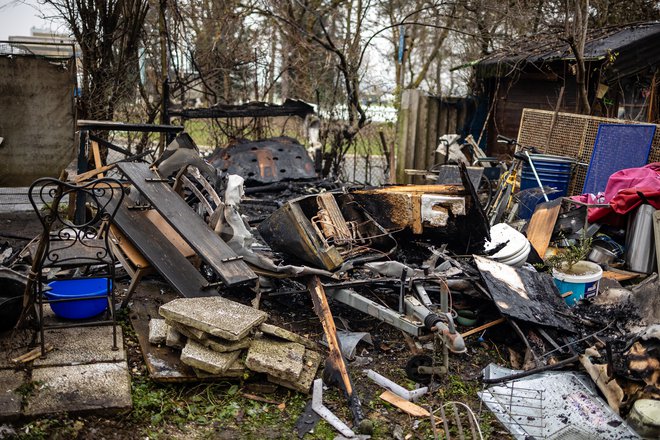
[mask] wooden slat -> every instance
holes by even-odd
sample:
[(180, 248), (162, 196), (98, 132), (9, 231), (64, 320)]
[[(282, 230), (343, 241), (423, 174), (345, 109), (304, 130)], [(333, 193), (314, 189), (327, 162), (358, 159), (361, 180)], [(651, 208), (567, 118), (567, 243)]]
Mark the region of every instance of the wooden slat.
[(227, 286), (231, 286), (255, 280), (257, 276), (244, 261), (240, 260), (227, 244), (211, 230), (205, 222), (166, 183), (159, 181), (148, 181), (160, 178), (149, 169), (147, 164), (135, 163), (122, 163), (117, 166), (122, 172), (145, 197), (162, 216), (219, 275)]
[(156, 227), (179, 251), (186, 258), (192, 257), (196, 255), (195, 251), (190, 246), (172, 227), (170, 224), (165, 221), (160, 213), (153, 209), (144, 211), (145, 215)]
[(130, 261), (132, 265), (138, 268), (145, 268), (150, 267), (150, 264), (115, 225), (110, 225), (110, 239), (113, 240)]
[[(207, 282), (204, 278), (159, 229), (148, 219), (145, 211), (135, 210), (129, 210), (125, 198), (114, 218), (114, 224), (131, 242), (137, 250), (161, 275), (175, 290), (185, 297), (197, 297), (217, 295), (217, 291), (213, 289), (205, 289)], [(114, 201), (109, 204), (114, 206)]]
[(559, 212), (561, 208), (561, 198), (537, 205), (528, 225), (527, 232), (527, 238), (542, 259), (545, 256)]
[(429, 417), (430, 413), (422, 407), (406, 400), (402, 398), (388, 390), (384, 392), (380, 395), (380, 398), (393, 405), (400, 409), (406, 413), (414, 417)]
[(92, 178), (96, 178), (96, 176), (110, 170), (116, 166), (116, 162), (112, 164), (103, 166), (99, 168), (82, 173), (74, 177), (74, 182), (79, 183)]
[[(101, 158), (99, 146), (98, 142), (92, 141), (91, 143), (93, 159), (95, 163), (95, 169), (99, 169), (103, 167), (102, 159)], [(101, 178), (105, 176), (103, 172), (99, 172), (96, 176), (97, 178)]]
[(465, 338), (469, 336), (487, 329), (494, 326), (502, 323), (506, 321), (506, 319), (504, 318), (500, 318), (496, 320), (495, 320), (472, 329), (461, 334), (462, 337)]
[(630, 272), (611, 268), (608, 270), (603, 271), (603, 277), (605, 278), (612, 279), (618, 281), (625, 281), (637, 278), (641, 276), (641, 274), (634, 272)]

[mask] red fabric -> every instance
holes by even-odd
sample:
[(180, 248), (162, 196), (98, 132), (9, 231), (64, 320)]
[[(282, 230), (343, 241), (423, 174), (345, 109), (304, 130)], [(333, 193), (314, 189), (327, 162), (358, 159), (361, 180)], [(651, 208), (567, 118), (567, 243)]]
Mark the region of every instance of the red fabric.
[(650, 203), (655, 209), (660, 209), (660, 162), (655, 162), (640, 168), (625, 169), (613, 174), (608, 181), (604, 194), (602, 194), (603, 202), (610, 204), (610, 208), (595, 208), (589, 209), (588, 219), (589, 223), (599, 223), (619, 225), (623, 223), (623, 216), (644, 203)]
[[(639, 188), (635, 187), (622, 190), (609, 202), (611, 208), (596, 208), (590, 211), (588, 218), (590, 223), (595, 223), (618, 224), (621, 220), (621, 216), (626, 214), (632, 211), (642, 204), (647, 203), (651, 204), (656, 209), (660, 209), (660, 189), (644, 188)], [(643, 197), (639, 197), (641, 192)]]

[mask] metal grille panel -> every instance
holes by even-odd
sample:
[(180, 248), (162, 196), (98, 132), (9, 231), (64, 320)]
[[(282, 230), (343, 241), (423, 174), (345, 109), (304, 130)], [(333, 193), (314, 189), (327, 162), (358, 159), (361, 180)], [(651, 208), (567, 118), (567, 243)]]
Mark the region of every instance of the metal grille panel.
[[(600, 123), (619, 124), (649, 124), (644, 122), (630, 121), (566, 113), (557, 113), (554, 124), (552, 124), (554, 112), (534, 109), (524, 109), (518, 135), (518, 143), (527, 146), (534, 146), (548, 154), (572, 157), (578, 160), (578, 164), (569, 185), (569, 195), (580, 194), (583, 187), (589, 162), (592, 155), (593, 149)], [(657, 124), (656, 129), (652, 142), (648, 163), (660, 161), (660, 131)]]

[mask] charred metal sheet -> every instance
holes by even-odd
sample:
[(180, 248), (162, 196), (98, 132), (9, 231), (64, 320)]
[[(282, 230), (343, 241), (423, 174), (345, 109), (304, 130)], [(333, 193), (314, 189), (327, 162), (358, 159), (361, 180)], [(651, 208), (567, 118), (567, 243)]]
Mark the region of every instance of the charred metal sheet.
[(332, 270), (340, 266), (344, 262), (338, 251), (334, 246), (325, 246), (316, 233), (310, 221), (303, 212), (299, 204), (295, 201), (290, 201), (260, 224), (258, 229), (260, 234), (274, 250), (283, 252), (315, 266)]
[(279, 137), (252, 142), (246, 141), (215, 151), (209, 159), (210, 163), (219, 170), (225, 173), (239, 175), (244, 178), (247, 184), (267, 184), (286, 180), (313, 179), (317, 177), (314, 164), (304, 147), (293, 138), (285, 137)]
[(499, 310), (503, 315), (538, 325), (553, 327), (564, 331), (575, 332), (576, 328), (570, 314), (570, 310), (566, 304), (560, 297), (556, 287), (549, 275), (526, 269), (520, 269), (475, 255), (475, 262), (487, 287), (490, 294)]
[(273, 104), (265, 102), (254, 102), (238, 105), (229, 105), (219, 104), (214, 107), (176, 110), (170, 109), (170, 116), (181, 116), (186, 119), (207, 118), (230, 118), (263, 117), (298, 116), (304, 118), (310, 114), (315, 114), (314, 109), (311, 105), (299, 100), (292, 100), (288, 99), (281, 105)]
[(479, 200), (476, 189), (469, 178), (468, 168), (463, 164), (459, 164), (459, 168), (463, 185), (470, 195), (471, 200), (473, 201), (467, 214), (470, 220), (469, 223), (472, 229), (471, 237), (474, 241), (475, 246), (482, 246), (486, 240), (490, 240), (490, 226), (484, 210)]
[(304, 197), (288, 201), (285, 205), (260, 224), (258, 230), (262, 237), (274, 250), (282, 252), (291, 257), (328, 270), (335, 269), (348, 260), (357, 258), (366, 261), (391, 253), (397, 246), (396, 241), (380, 225), (355, 203), (352, 196), (347, 194), (324, 193), (320, 195)]

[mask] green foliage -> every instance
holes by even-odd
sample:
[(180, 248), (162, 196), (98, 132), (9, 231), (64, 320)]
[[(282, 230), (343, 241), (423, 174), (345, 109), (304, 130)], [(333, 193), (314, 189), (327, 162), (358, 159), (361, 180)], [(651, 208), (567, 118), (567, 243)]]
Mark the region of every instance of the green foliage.
[(455, 400), (463, 401), (467, 398), (474, 398), (477, 394), (478, 388), (476, 382), (469, 382), (463, 379), (460, 375), (450, 374), (447, 378), (446, 386), (442, 389), (443, 399), (448, 401)]
[(24, 397), (27, 397), (33, 394), (35, 390), (44, 383), (40, 381), (29, 381), (20, 385), (15, 391), (18, 394)]
[(279, 437), (283, 433), (293, 432), (293, 426), (306, 401), (306, 397), (298, 393), (289, 393), (283, 401), (286, 406), (281, 410), (277, 405), (250, 400), (242, 396), (239, 386), (235, 384), (202, 384), (192, 387), (177, 385), (159, 385), (148, 380), (133, 380), (133, 410), (130, 416), (137, 422), (151, 421), (145, 432), (151, 439), (168, 432), (174, 426), (183, 432), (194, 427), (206, 431), (204, 435), (214, 439), (217, 429), (234, 433), (242, 438), (259, 438), (265, 432), (270, 432)]
[(40, 440), (44, 439), (55, 440), (70, 440), (79, 438), (81, 432), (84, 427), (84, 422), (81, 420), (72, 420), (66, 417), (56, 419), (52, 418), (47, 418), (35, 420), (23, 426), (15, 437), (19, 440)]
[(570, 271), (573, 266), (578, 262), (585, 259), (591, 250), (592, 242), (592, 238), (583, 238), (576, 244), (569, 247), (562, 252), (547, 259), (546, 264), (553, 269), (564, 271)]

